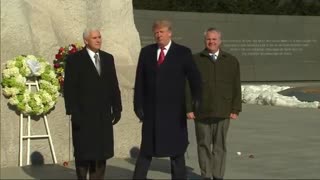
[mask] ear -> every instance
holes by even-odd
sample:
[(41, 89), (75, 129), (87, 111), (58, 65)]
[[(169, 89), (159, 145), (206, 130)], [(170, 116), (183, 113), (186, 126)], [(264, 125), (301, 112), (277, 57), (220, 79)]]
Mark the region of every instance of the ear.
[(84, 41), (85, 45), (88, 45), (88, 42), (85, 38)]

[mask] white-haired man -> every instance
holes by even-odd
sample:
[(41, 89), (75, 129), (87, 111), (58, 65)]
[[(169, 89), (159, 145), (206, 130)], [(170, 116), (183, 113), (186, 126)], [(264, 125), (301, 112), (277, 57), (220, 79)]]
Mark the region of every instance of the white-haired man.
[(89, 171), (89, 179), (103, 179), (105, 174), (106, 160), (114, 156), (113, 125), (120, 120), (122, 108), (120, 92), (117, 79), (113, 56), (106, 52), (100, 50), (102, 41), (100, 32), (96, 29), (86, 29), (83, 34), (83, 39), (85, 44), (85, 48), (69, 56), (66, 61), (65, 76), (64, 93), (66, 113), (71, 116), (73, 141), (76, 170), (78, 179), (85, 179)]

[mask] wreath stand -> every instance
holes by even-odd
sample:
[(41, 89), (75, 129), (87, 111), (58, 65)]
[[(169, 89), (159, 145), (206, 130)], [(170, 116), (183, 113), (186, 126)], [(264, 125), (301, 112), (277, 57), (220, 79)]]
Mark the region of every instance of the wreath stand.
[[(30, 163), (30, 143), (31, 139), (37, 139), (44, 138), (48, 138), (52, 156), (54, 164), (58, 163), (57, 162), (55, 153), (53, 145), (49, 127), (46, 114), (45, 116), (44, 114), (43, 117), (47, 134), (39, 135), (31, 135), (31, 128), (30, 130), (31, 122), (31, 118), (29, 114), (27, 117), (27, 135), (24, 135), (23, 128), (23, 121), (24, 117), (23, 113), (20, 113), (20, 143), (19, 166), (22, 166), (23, 162), (23, 157), (22, 159), (23, 153), (23, 140), (27, 139), (27, 165), (31, 164)], [(37, 91), (39, 91), (39, 85), (37, 80), (33, 81), (35, 82), (27, 82), (26, 85), (28, 86), (28, 90), (31, 91), (31, 86), (36, 86)]]

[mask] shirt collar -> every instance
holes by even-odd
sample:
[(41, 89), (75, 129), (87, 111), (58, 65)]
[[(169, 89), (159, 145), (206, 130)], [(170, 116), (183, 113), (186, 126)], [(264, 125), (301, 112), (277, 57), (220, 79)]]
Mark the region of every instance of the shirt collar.
[(214, 54), (216, 58), (217, 56), (218, 58), (219, 52), (219, 48), (218, 51), (214, 53), (209, 53), (210, 56)]
[[(93, 58), (94, 60), (94, 55), (97, 54), (88, 48), (86, 48), (86, 49), (88, 53), (92, 60)], [(99, 51), (97, 53), (99, 56)]]

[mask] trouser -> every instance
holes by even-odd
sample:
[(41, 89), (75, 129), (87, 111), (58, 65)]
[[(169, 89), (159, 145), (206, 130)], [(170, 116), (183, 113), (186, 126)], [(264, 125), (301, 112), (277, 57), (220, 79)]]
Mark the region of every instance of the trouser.
[[(172, 179), (186, 179), (187, 177), (186, 172), (185, 159), (184, 155), (180, 155), (176, 156), (170, 157), (171, 165), (171, 175)], [(140, 154), (136, 162), (135, 168), (133, 176), (133, 179), (146, 179), (148, 170), (150, 166), (150, 164), (152, 160), (152, 156), (148, 156), (141, 154)]]
[(201, 172), (201, 176), (204, 178), (209, 178), (213, 177), (215, 179), (223, 179), (225, 171), (226, 159), (226, 151), (227, 153), (226, 142), (227, 133), (230, 123), (230, 119), (220, 118), (209, 118), (201, 120), (195, 120), (195, 129), (196, 133), (197, 145), (199, 164)]
[(86, 179), (88, 171), (89, 171), (89, 179), (104, 179), (105, 170), (106, 166), (106, 160), (78, 160), (76, 159), (75, 161), (77, 177), (79, 179)]

